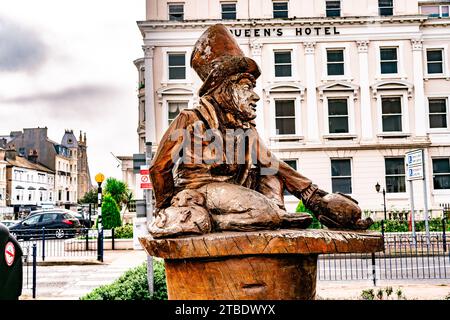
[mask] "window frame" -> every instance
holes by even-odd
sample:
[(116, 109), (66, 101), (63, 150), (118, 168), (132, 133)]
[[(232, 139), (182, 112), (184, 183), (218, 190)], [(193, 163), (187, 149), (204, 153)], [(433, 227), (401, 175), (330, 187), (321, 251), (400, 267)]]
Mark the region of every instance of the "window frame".
[[(404, 131), (403, 128), (403, 115), (402, 98), (399, 96), (383, 96), (385, 97), (381, 97), (381, 123), (382, 133), (385, 134), (396, 133), (400, 133)], [(386, 99), (392, 99), (395, 98), (399, 100), (400, 104), (400, 113), (388, 113), (384, 114), (383, 111), (383, 100)], [(384, 121), (383, 117), (385, 116), (394, 117), (400, 117), (400, 123), (401, 127), (400, 130), (394, 131), (384, 131)]]
[(449, 176), (449, 180), (450, 179), (450, 167), (449, 170), (449, 171), (444, 173), (435, 173), (434, 168), (434, 160), (446, 160), (449, 162), (449, 166), (450, 166), (450, 157), (433, 157), (431, 158), (432, 162), (431, 164), (432, 174), (432, 179), (433, 191), (442, 192), (450, 191), (450, 188), (435, 188), (435, 177), (436, 175), (441, 176)]
[[(345, 193), (345, 194), (351, 195), (353, 192), (353, 186), (352, 171), (353, 173), (352, 166), (352, 158), (330, 158), (330, 164), (331, 184), (331, 188), (333, 193), (338, 192), (342, 192), (343, 194), (344, 192), (337, 190), (336, 191), (333, 187), (333, 179), (350, 179), (350, 193)], [(332, 169), (333, 165), (333, 161), (349, 161), (350, 175), (351, 176), (343, 175), (337, 176), (333, 176), (333, 171)]]
[[(184, 52), (169, 52), (167, 55), (168, 80), (171, 81), (177, 81), (186, 80), (187, 67), (186, 66), (186, 53)], [(184, 70), (184, 78), (170, 78), (170, 72), (171, 68), (182, 69)], [(183, 66), (179, 65), (175, 65), (171, 66), (170, 63), (170, 57), (173, 56), (181, 56), (183, 55), (184, 57), (184, 64)]]
[[(325, 16), (328, 17), (334, 18), (335, 17), (341, 17), (342, 15), (342, 4), (341, 0), (326, 0), (325, 3)], [(339, 9), (328, 9), (328, 3), (330, 2), (338, 2), (339, 4)], [(337, 15), (329, 15), (330, 10), (331, 11), (337, 11), (340, 13)]]
[[(236, 20), (237, 18), (237, 3), (232, 1), (223, 1), (225, 2), (220, 2), (221, 10), (221, 19), (224, 20)], [(234, 5), (234, 13), (234, 18), (224, 18), (224, 5)], [(229, 12), (225, 12), (227, 13), (229, 13), (233, 12), (233, 11)]]
[[(427, 111), (428, 129), (430, 132), (434, 132), (449, 131), (450, 129), (450, 125), (449, 104), (449, 97), (447, 96), (429, 96), (427, 97), (426, 97), (428, 104)], [(444, 100), (445, 102), (445, 111), (446, 127), (438, 128), (431, 128), (430, 115), (433, 113), (430, 113), (430, 100)]]
[[(446, 80), (450, 80), (450, 74), (447, 55), (448, 53), (448, 45), (446, 44), (445, 44), (437, 46), (435, 45), (424, 45), (423, 47), (424, 71), (424, 78), (425, 80), (430, 79), (441, 79), (445, 78)], [(427, 52), (431, 50), (431, 51), (436, 50), (442, 50), (442, 73), (428, 73), (428, 61)]]
[[(445, 73), (444, 64), (444, 49), (442, 48), (429, 48), (425, 50), (427, 51), (426, 52), (425, 56), (426, 60), (426, 74), (431, 75), (442, 75)], [(432, 52), (430, 51), (439, 51), (441, 54), (441, 60), (439, 61), (430, 61), (428, 58), (428, 52)], [(441, 67), (441, 72), (430, 72), (429, 68), (430, 64), (438, 64), (436, 63), (440, 63)]]
[[(395, 75), (399, 74), (399, 49), (398, 47), (386, 46), (388, 47), (383, 46), (382, 48), (380, 45), (379, 50), (379, 66), (380, 74), (383, 75)], [(382, 60), (381, 55), (381, 51), (384, 49), (395, 49), (396, 51), (396, 59), (394, 60)], [(383, 73), (382, 67), (382, 63), (392, 63), (395, 62), (396, 66), (397, 72), (391, 73)]]
[[(294, 98), (288, 99), (275, 98), (274, 101), (274, 113), (275, 131), (275, 135), (278, 136), (292, 136), (297, 134), (297, 117), (296, 102)], [(277, 104), (278, 101), (292, 101), (293, 103), (294, 111), (294, 115), (292, 116), (276, 116), (276, 112)], [(281, 134), (277, 132), (277, 120), (281, 118), (282, 119), (292, 119), (293, 117), (294, 123), (294, 131), (293, 133), (289, 133)]]
[[(399, 90), (397, 91), (393, 91), (387, 94), (382, 91), (378, 92), (376, 97), (377, 101), (377, 108), (378, 112), (377, 116), (378, 122), (377, 128), (378, 136), (384, 136), (382, 137), (391, 136), (398, 136), (396, 135), (404, 136), (409, 135), (409, 129), (410, 131), (409, 123), (409, 119), (408, 112), (404, 111), (409, 109), (407, 94), (404, 90)], [(382, 113), (382, 98), (386, 98), (393, 97), (401, 97), (400, 102), (401, 100), (402, 120), (402, 131), (400, 132), (395, 131), (395, 132), (383, 132)]]
[[(167, 5), (168, 19), (170, 21), (183, 21), (185, 20), (184, 17), (185, 12), (184, 7), (184, 3), (182, 2), (176, 2), (172, 3), (168, 3)], [(181, 19), (171, 19), (171, 15), (175, 14), (179, 14), (180, 13), (176, 13), (172, 12), (171, 14), (171, 7), (175, 7), (173, 6), (181, 6), (183, 10), (182, 11), (182, 15)]]
[[(420, 6), (420, 13), (422, 14), (426, 14), (422, 12), (422, 8), (425, 7), (438, 7), (439, 12), (437, 16), (435, 16), (427, 14), (427, 16), (430, 18), (446, 18), (450, 17), (450, 5), (444, 4), (438, 4), (440, 3), (435, 4), (429, 3), (431, 4), (421, 5)], [(442, 8), (444, 7), (447, 7), (449, 11), (448, 15), (447, 16), (443, 16), (442, 12)]]
[[(298, 171), (299, 165), (299, 159), (297, 158), (282, 158), (281, 160), (287, 164), (286, 161), (295, 161), (295, 167), (296, 165), (295, 171)], [(290, 193), (290, 192), (286, 190), (288, 189), (284, 189), (283, 192), (283, 196), (285, 197), (289, 197), (293, 199), (296, 197)], [(290, 166), (291, 168), (293, 167), (291, 166)]]
[[(192, 47), (162, 47), (163, 61), (163, 70), (161, 79), (161, 83), (163, 86), (167, 84), (175, 84), (173, 83), (182, 84), (192, 84), (192, 74), (188, 67), (188, 59), (189, 55), (192, 50)], [(185, 79), (169, 79), (169, 54), (182, 54), (185, 53)]]
[[(274, 78), (279, 79), (288, 79), (293, 78), (293, 72), (294, 74), (293, 67), (293, 51), (291, 50), (278, 49), (273, 51), (273, 58)], [(289, 53), (290, 55), (290, 63), (276, 63), (276, 59), (275, 57), (277, 53)], [(280, 66), (285, 66), (288, 65), (290, 66), (290, 71), (291, 75), (289, 76), (277, 76), (276, 72), (277, 68), (275, 67)]]
[[(324, 107), (324, 118), (323, 118), (325, 137), (336, 137), (343, 136), (343, 137), (355, 135), (355, 109), (354, 96), (352, 93), (344, 92), (325, 92), (324, 95), (323, 105)], [(348, 129), (348, 133), (330, 133), (329, 122), (329, 101), (334, 99), (347, 99), (347, 109)]]
[[(390, 6), (385, 6), (381, 7), (380, 4), (380, 0), (378, 0), (378, 15), (381, 16), (385, 17), (389, 16), (393, 16), (395, 14), (394, 10), (395, 6), (394, 0), (390, 0), (392, 1), (392, 5)], [(381, 14), (381, 11), (384, 9), (391, 9), (392, 11), (392, 13), (390, 14)]]
[[(300, 96), (300, 94), (284, 93), (275, 93), (270, 95), (270, 109), (271, 127), (270, 134), (271, 138), (275, 138), (277, 141), (279, 137), (280, 138), (296, 137), (297, 138), (302, 137), (302, 106)], [(276, 119), (275, 115), (276, 113), (276, 101), (281, 100), (294, 100), (295, 120), (295, 134), (287, 134), (281, 135), (277, 134)]]
[(193, 101), (192, 96), (186, 95), (171, 95), (167, 96), (164, 96), (162, 102), (162, 117), (161, 115), (162, 126), (163, 132), (167, 130), (169, 127), (169, 103), (187, 103), (187, 108), (185, 109), (192, 109), (193, 105)]
[[(405, 157), (403, 156), (398, 157), (394, 156), (390, 156), (388, 157), (384, 157), (384, 177), (386, 189), (386, 194), (404, 194), (407, 192), (406, 181), (406, 176)], [(403, 174), (387, 174), (387, 170), (386, 161), (388, 159), (401, 159), (403, 162)], [(387, 178), (389, 177), (403, 177), (404, 185), (404, 191), (395, 192), (389, 191), (388, 187)]]
[[(275, 19), (288, 19), (289, 17), (289, 1), (274, 1), (276, 0), (272, 1), (272, 18)], [(286, 10), (277, 10), (277, 12), (282, 12), (286, 11), (286, 17), (275, 17), (275, 6), (274, 8), (275, 3), (286, 3)]]

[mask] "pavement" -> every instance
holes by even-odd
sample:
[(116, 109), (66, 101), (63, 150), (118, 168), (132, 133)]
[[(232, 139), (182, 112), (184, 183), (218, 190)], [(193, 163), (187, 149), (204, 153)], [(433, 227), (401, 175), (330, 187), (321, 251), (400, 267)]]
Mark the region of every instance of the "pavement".
[[(141, 264), (146, 261), (147, 256), (144, 250), (110, 250), (104, 252), (104, 263), (95, 262), (95, 257), (89, 260), (70, 260), (64, 259), (48, 261), (44, 263), (40, 263), (37, 268), (37, 283), (36, 300), (77, 300), (99, 286), (112, 283), (126, 271)], [(357, 281), (353, 280), (341, 281), (317, 281), (317, 299), (330, 300), (360, 300), (362, 290), (373, 289), (375, 293), (380, 289), (392, 286), (393, 292), (390, 299), (394, 300), (398, 299), (396, 293), (399, 288), (407, 300), (441, 300), (450, 293), (450, 279), (407, 279), (403, 280), (378, 280), (375, 287), (371, 280)], [(32, 299), (31, 280), (31, 267), (28, 267), (29, 275), (24, 268), (24, 286), (23, 293), (20, 299), (25, 300)]]

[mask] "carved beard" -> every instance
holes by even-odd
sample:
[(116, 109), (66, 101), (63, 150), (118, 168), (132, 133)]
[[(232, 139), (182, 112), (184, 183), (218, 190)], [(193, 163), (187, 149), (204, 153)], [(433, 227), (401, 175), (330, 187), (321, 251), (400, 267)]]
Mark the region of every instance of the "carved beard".
[[(233, 85), (236, 80), (234, 79), (227, 79), (213, 92), (212, 96), (220, 108), (220, 112), (223, 117), (223, 119), (226, 123), (230, 123), (239, 126), (244, 122), (248, 122), (252, 120), (246, 117), (240, 110), (238, 100), (235, 94), (233, 89)], [(239, 77), (237, 81), (239, 81)]]

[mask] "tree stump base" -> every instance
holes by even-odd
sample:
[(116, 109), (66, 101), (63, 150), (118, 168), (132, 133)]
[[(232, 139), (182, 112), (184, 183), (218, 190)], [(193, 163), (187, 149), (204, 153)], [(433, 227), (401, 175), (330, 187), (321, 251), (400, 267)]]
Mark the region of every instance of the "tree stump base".
[(164, 239), (154, 239), (150, 236), (139, 238), (140, 243), (149, 255), (163, 258), (165, 262), (168, 296), (170, 300), (314, 300), (316, 292), (317, 260), (318, 254), (339, 253), (369, 253), (382, 251), (384, 246), (383, 239), (380, 233), (364, 231), (343, 231), (323, 229), (317, 230), (313, 229), (301, 230), (284, 229), (268, 231), (211, 233), (206, 235)]

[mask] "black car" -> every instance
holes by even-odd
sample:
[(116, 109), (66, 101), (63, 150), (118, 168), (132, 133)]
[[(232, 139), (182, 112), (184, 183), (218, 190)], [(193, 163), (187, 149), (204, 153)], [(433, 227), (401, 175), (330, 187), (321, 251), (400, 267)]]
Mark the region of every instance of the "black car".
[(45, 237), (51, 238), (55, 237), (59, 239), (68, 237), (72, 237), (82, 232), (82, 226), (77, 218), (73, 215), (67, 212), (61, 211), (50, 211), (46, 212), (35, 213), (19, 223), (9, 228), (10, 233), (18, 239), (42, 238), (45, 233)]
[(60, 208), (57, 208), (53, 209), (43, 209), (39, 210), (31, 211), (28, 217), (35, 215), (39, 213), (53, 213), (51, 212), (67, 213), (72, 215), (79, 220), (80, 224), (85, 228), (89, 228), (93, 225), (92, 224), (89, 220), (90, 219), (81, 212), (78, 212)]

